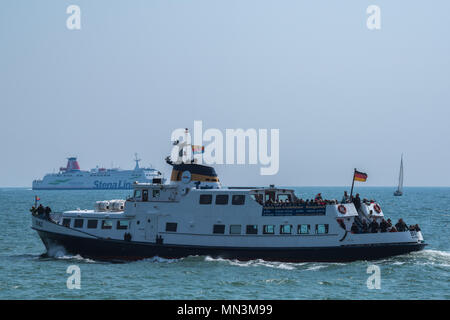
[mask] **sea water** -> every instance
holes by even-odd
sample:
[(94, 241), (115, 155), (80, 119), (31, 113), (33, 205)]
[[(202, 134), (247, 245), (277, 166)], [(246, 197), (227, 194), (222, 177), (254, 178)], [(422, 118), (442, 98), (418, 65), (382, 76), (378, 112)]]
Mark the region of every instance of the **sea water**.
[[(241, 261), (213, 258), (206, 256), (194, 256), (181, 259), (164, 259), (157, 257), (134, 262), (118, 263), (109, 263), (68, 255), (63, 248), (55, 248), (47, 255), (42, 255), (47, 251), (36, 233), (31, 227), (30, 208), (34, 203), (34, 196), (38, 195), (44, 205), (48, 205), (55, 211), (75, 209), (92, 209), (95, 201), (126, 198), (132, 191), (35, 191), (25, 188), (0, 188), (0, 299), (450, 299), (450, 250), (449, 246), (450, 210), (450, 188), (405, 188), (403, 197), (393, 197), (394, 188), (382, 187), (377, 188), (366, 187), (357, 189), (362, 198), (377, 199), (386, 215), (395, 223), (401, 217), (408, 224), (420, 224), (427, 245), (426, 250), (381, 260), (344, 263), (302, 263), (268, 262), (263, 260)], [(308, 200), (320, 191), (326, 199), (341, 199), (344, 188), (334, 187), (295, 187), (296, 194)], [(75, 265), (80, 269), (80, 289), (69, 289), (66, 282), (73, 274), (68, 272), (68, 267)], [(380, 288), (368, 285), (368, 278), (373, 276), (371, 265), (379, 266)]]

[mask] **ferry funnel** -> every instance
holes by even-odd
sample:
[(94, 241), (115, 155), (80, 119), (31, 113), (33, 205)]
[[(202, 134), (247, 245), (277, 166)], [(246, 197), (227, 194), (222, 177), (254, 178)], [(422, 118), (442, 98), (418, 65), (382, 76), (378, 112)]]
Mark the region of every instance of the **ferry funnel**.
[(80, 169), (80, 167), (77, 161), (77, 158), (75, 157), (69, 157), (68, 160), (66, 170), (69, 171), (79, 171)]

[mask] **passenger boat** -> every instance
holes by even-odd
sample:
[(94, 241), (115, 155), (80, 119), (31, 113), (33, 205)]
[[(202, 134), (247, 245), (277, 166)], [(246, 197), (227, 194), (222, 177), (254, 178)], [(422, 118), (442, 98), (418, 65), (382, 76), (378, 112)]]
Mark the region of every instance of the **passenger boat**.
[(178, 258), (194, 255), (201, 255), (242, 260), (260, 259), (276, 261), (322, 261), (327, 262), (377, 259), (422, 250), (425, 245), (421, 231), (361, 233), (350, 231), (353, 223), (361, 224), (362, 219), (382, 221), (385, 215), (376, 201), (364, 201), (358, 211), (353, 203), (340, 203), (335, 200), (305, 201), (298, 198), (293, 190), (274, 186), (251, 188), (223, 187), (214, 168), (194, 161), (174, 161), (168, 156), (165, 161), (172, 167), (170, 183), (135, 183), (133, 196), (125, 200), (98, 201), (94, 210), (75, 210), (51, 214), (47, 217), (32, 215), (32, 227), (39, 235), (48, 250), (54, 245), (63, 246), (67, 252), (101, 260), (135, 260), (149, 257)]

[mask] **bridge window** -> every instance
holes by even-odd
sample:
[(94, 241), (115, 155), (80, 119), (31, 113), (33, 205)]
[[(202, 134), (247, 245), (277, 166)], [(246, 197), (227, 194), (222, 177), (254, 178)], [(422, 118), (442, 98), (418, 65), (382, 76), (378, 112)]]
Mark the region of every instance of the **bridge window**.
[(134, 199), (139, 200), (141, 199), (141, 191), (139, 190), (135, 190), (134, 193)]
[(303, 225), (298, 225), (297, 233), (300, 234), (309, 234), (310, 232), (310, 225), (308, 224), (301, 224)]
[(167, 224), (166, 222), (166, 231), (169, 232), (176, 232), (177, 230), (177, 223), (168, 222)]
[(230, 225), (230, 234), (241, 234), (241, 225)]
[(292, 232), (292, 225), (281, 225), (280, 228), (280, 234), (291, 234)]
[(258, 226), (256, 225), (247, 225), (246, 228), (246, 234), (257, 234), (258, 232)]
[(117, 222), (116, 229), (119, 230), (124, 230), (128, 229), (129, 223), (129, 221), (127, 220), (118, 220)]
[(156, 190), (155, 188), (152, 192), (153, 199), (154, 198), (158, 198), (160, 195), (160, 190)]
[(102, 229), (112, 229), (113, 224), (111, 220), (102, 220)]
[(64, 218), (62, 224), (62, 226), (66, 227), (70, 227), (71, 219), (69, 218)]
[(229, 196), (226, 194), (222, 195), (218, 195), (216, 196), (216, 200), (215, 204), (218, 205), (226, 205), (228, 204), (228, 200)]
[(212, 195), (210, 194), (201, 194), (200, 197), (199, 203), (202, 204), (211, 204), (212, 202)]
[(224, 234), (225, 229), (225, 225), (214, 225), (213, 228), (213, 233), (216, 234)]
[(75, 219), (74, 222), (74, 228), (83, 228), (83, 224), (84, 220), (82, 219)]
[(89, 229), (96, 229), (98, 224), (98, 220), (88, 220), (87, 227)]
[(274, 234), (275, 232), (275, 225), (264, 225), (263, 228), (263, 234)]
[(245, 195), (233, 195), (232, 198), (232, 205), (244, 205), (245, 201)]
[(142, 190), (142, 201), (146, 202), (147, 200), (148, 202), (148, 190), (146, 189), (144, 190)]
[(326, 234), (328, 233), (329, 225), (327, 224), (317, 224), (315, 228), (315, 233), (318, 234)]

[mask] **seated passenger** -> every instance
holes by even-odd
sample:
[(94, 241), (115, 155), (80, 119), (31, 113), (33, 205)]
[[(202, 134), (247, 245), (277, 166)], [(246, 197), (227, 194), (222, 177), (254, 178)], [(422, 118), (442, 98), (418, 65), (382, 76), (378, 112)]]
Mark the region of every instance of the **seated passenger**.
[(362, 231), (363, 233), (367, 233), (369, 231), (369, 227), (366, 220), (364, 219), (363, 218), (361, 225), (362, 223)]
[(408, 230), (408, 228), (406, 224), (401, 217), (398, 222), (395, 226), (398, 231), (400, 232), (404, 232)]
[(354, 221), (351, 228), (351, 232), (355, 234), (359, 233), (358, 227), (356, 223)]
[(383, 232), (387, 232), (387, 230), (389, 226), (389, 224), (384, 220), (386, 219), (382, 219), (382, 220), (380, 224), (380, 231)]
[(344, 191), (344, 195), (342, 199), (341, 203), (348, 203), (350, 201), (350, 197), (348, 196), (347, 191)]
[(373, 218), (373, 219), (369, 226), (371, 233), (377, 233), (379, 228), (379, 224), (377, 222), (375, 218)]

